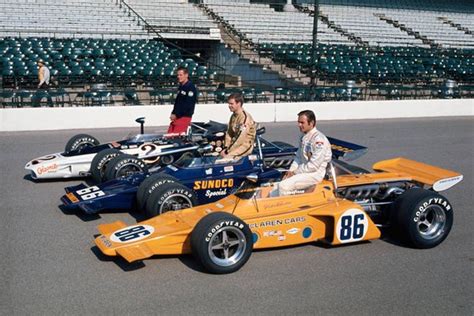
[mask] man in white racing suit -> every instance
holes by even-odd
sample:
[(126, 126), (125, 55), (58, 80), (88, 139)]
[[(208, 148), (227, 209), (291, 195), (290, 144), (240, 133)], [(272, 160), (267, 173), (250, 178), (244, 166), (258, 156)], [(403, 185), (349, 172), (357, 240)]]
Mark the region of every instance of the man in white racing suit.
[(309, 110), (298, 112), (298, 125), (300, 130), (303, 134), (295, 159), (287, 172), (278, 186), (279, 195), (293, 194), (319, 183), (323, 180), (326, 172), (326, 168), (332, 157), (331, 146), (326, 136), (316, 129), (316, 118), (314, 112)]

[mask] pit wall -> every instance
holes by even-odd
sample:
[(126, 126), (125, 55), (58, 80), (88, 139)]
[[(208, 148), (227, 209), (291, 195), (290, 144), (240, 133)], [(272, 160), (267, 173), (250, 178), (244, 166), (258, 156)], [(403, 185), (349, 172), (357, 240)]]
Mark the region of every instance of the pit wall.
[[(257, 122), (272, 122), (295, 121), (297, 113), (302, 110), (309, 109), (316, 113), (318, 120), (382, 119), (389, 118), (442, 117), (453, 116), (474, 116), (474, 99), (453, 99), (451, 100), (417, 100), (383, 101), (326, 102), (282, 103), (271, 103), (245, 104), (244, 108), (251, 113)], [(0, 132), (79, 129), (128, 127), (136, 127), (135, 118), (140, 117), (146, 117), (146, 126), (165, 126), (169, 124), (169, 116), (173, 105), (155, 105), (153, 106), (114, 106), (92, 107), (42, 108), (26, 108), (0, 109)], [(198, 104), (192, 121), (205, 121), (212, 120), (227, 123), (230, 113), (226, 104)]]

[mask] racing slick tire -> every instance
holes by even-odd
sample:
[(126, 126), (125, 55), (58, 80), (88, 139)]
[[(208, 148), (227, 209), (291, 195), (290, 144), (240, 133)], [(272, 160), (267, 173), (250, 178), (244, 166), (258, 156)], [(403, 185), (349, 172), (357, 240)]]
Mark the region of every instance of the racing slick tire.
[(251, 255), (253, 248), (253, 240), (251, 231), (247, 224), (237, 217), (231, 214), (223, 212), (215, 212), (209, 214), (201, 219), (194, 228), (191, 235), (191, 247), (193, 255), (203, 266), (208, 271), (215, 274), (221, 274), (232, 273), (238, 270), (247, 262)]
[(101, 151), (95, 155), (92, 161), (90, 170), (92, 178), (95, 182), (100, 183), (104, 181), (105, 177), (106, 167), (109, 162), (114, 158), (118, 156), (123, 154), (122, 152), (116, 149), (109, 148)]
[(136, 173), (144, 172), (148, 172), (148, 165), (141, 159), (131, 155), (126, 154), (122, 154), (113, 158), (107, 165), (105, 171), (105, 175), (104, 179), (107, 181), (123, 177), (129, 176)]
[(79, 150), (86, 147), (91, 147), (99, 145), (100, 143), (96, 138), (90, 135), (86, 134), (79, 134), (70, 138), (68, 142), (66, 143), (65, 148), (65, 152), (67, 153), (72, 151)]
[(407, 191), (397, 198), (392, 207), (391, 216), (391, 221), (394, 229), (394, 233), (403, 241), (410, 246), (422, 249), (431, 248), (440, 244), (448, 235), (451, 229), (453, 222), (453, 208), (446, 198), (437, 193), (418, 188), (414, 188)]
[(140, 184), (138, 188), (136, 197), (138, 210), (144, 212), (145, 210), (146, 202), (151, 193), (164, 183), (173, 182), (177, 182), (176, 178), (173, 177), (167, 174), (157, 173), (159, 174), (153, 174), (148, 177)]
[(197, 204), (197, 199), (194, 191), (181, 184), (173, 182), (163, 184), (153, 191), (146, 202), (145, 211), (147, 218), (153, 217), (169, 211), (182, 210), (180, 209), (191, 208)]

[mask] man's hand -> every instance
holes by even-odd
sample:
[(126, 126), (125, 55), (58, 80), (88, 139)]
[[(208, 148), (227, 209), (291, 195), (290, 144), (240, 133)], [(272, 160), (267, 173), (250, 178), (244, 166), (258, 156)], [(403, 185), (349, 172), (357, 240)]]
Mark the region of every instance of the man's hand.
[(175, 121), (177, 118), (175, 114), (171, 114), (170, 116), (170, 120), (173, 121)]
[(294, 175), (295, 173), (292, 171), (287, 171), (283, 177), (283, 180), (288, 178)]

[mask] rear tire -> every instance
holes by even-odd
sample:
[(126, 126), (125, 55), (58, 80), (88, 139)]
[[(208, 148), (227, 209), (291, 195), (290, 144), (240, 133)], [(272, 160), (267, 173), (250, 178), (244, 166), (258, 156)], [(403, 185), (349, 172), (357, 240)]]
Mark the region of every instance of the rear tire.
[(194, 191), (181, 184), (173, 182), (163, 184), (153, 191), (146, 202), (145, 210), (146, 212), (147, 218), (153, 217), (169, 211), (173, 211), (193, 207), (198, 203)]
[(393, 203), (391, 211), (391, 221), (394, 229), (394, 233), (403, 241), (412, 247), (425, 249), (434, 247), (440, 244), (448, 235), (452, 227), (453, 221), (453, 208), (446, 198), (437, 193), (417, 188), (406, 191)]
[(95, 155), (92, 161), (91, 166), (90, 172), (92, 177), (95, 182), (100, 183), (104, 181), (105, 177), (106, 167), (109, 162), (114, 158), (118, 156), (123, 154), (122, 152), (116, 149), (109, 148), (101, 151)]
[(149, 176), (140, 184), (138, 189), (136, 199), (137, 197), (137, 205), (139, 211), (145, 212), (146, 202), (153, 191), (163, 184), (171, 182), (176, 182), (176, 178), (164, 173), (158, 173)]
[(105, 180), (107, 181), (123, 177), (126, 177), (136, 173), (147, 172), (148, 168), (147, 164), (141, 159), (131, 155), (123, 154), (113, 158), (107, 165), (105, 171)]
[(91, 147), (99, 145), (100, 143), (96, 138), (90, 135), (86, 134), (79, 134), (70, 138), (68, 142), (66, 143), (65, 147), (65, 151), (66, 153), (77, 150), (80, 150), (87, 147)]
[(222, 212), (216, 212), (209, 214), (200, 220), (194, 229), (191, 235), (191, 248), (194, 256), (204, 267), (208, 271), (215, 274), (221, 274), (232, 273), (238, 270), (247, 262), (251, 255), (253, 248), (253, 242), (252, 233), (247, 224), (237, 217), (231, 214)]

